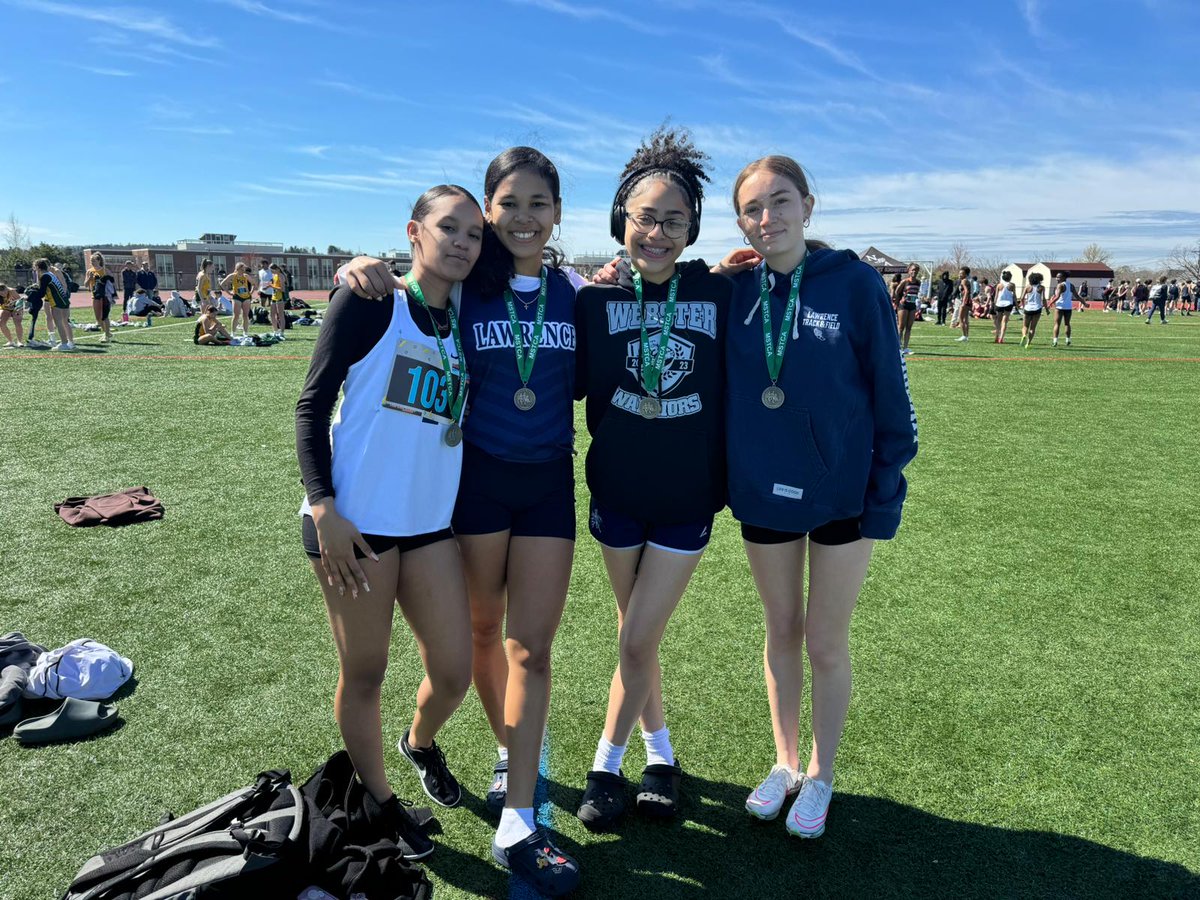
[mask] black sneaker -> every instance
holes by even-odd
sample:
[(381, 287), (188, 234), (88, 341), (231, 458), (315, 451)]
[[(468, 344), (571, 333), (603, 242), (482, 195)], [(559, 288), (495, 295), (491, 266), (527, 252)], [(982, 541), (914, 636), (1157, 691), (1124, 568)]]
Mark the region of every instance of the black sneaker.
[(500, 816), (506, 803), (507, 790), (508, 760), (501, 760), (494, 767), (495, 778), (486, 796), (486, 807), (493, 815)]
[(401, 752), (410, 762), (419, 775), (425, 793), (436, 803), (445, 807), (457, 807), (461, 802), (462, 796), (461, 787), (446, 765), (445, 756), (435, 742), (428, 748), (423, 749), (413, 748), (408, 741), (410, 730), (406, 730), (398, 745)]
[(394, 796), (381, 806), (381, 808), (390, 832), (389, 836), (393, 837), (405, 860), (414, 861), (426, 858), (434, 851), (435, 845), (425, 832), (420, 816), (414, 812), (412, 803)]
[(554, 897), (562, 896), (572, 891), (578, 886), (580, 875), (578, 863), (555, 846), (545, 831), (540, 828), (529, 837), (507, 848), (502, 848), (494, 842), (492, 846), (493, 856), (497, 863), (529, 882), (541, 896)]
[(641, 784), (636, 797), (637, 808), (640, 813), (655, 818), (669, 818), (675, 815), (677, 811), (680, 781), (683, 773), (677, 759), (674, 765), (659, 764), (649, 765), (644, 769)]
[(594, 770), (587, 773), (587, 785), (576, 816), (590, 829), (599, 831), (609, 829), (623, 814), (627, 804), (626, 794), (628, 785), (623, 773), (614, 774), (601, 770)]

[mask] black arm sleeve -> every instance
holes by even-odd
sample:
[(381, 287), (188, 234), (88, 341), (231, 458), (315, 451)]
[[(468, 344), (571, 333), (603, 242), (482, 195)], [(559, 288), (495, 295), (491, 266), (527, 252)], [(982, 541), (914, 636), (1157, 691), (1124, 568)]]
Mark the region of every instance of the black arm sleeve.
[(296, 448), (302, 479), (310, 505), (334, 495), (332, 472), (332, 450), (329, 435), (329, 425), (342, 385), (351, 366), (363, 359), (385, 334), (390, 324), (394, 305), (390, 296), (381, 302), (357, 296), (346, 286), (336, 291), (324, 316), (305, 383), (296, 406)]

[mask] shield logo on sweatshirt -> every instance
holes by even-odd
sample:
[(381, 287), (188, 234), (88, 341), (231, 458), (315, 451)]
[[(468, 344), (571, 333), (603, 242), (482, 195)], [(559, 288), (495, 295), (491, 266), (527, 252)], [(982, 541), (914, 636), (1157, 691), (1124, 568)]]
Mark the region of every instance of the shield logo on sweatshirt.
[[(671, 392), (694, 369), (695, 349), (694, 343), (671, 334), (666, 349), (666, 357), (660, 383), (660, 393), (665, 395)], [(627, 343), (627, 368), (636, 378), (640, 376), (640, 358), (641, 344), (640, 337)], [(657, 347), (661, 330), (649, 333), (649, 342), (652, 349)]]

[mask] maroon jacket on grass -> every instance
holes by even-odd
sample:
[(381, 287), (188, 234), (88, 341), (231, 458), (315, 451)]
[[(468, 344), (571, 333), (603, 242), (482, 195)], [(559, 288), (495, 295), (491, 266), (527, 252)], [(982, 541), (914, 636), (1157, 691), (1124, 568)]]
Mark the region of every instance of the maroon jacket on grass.
[(116, 527), (134, 523), (161, 519), (165, 513), (162, 504), (144, 486), (132, 488), (113, 494), (69, 498), (55, 505), (56, 512), (69, 525), (79, 527), (102, 525)]

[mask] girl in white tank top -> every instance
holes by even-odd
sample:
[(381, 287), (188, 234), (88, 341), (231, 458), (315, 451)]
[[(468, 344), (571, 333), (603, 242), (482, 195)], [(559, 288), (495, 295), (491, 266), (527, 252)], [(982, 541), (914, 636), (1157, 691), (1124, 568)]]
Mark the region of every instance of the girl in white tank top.
[[(468, 191), (455, 185), (439, 185), (419, 197), (407, 226), (414, 261), (406, 291), (396, 290), (385, 309), (343, 287), (332, 299), (297, 411), (297, 448), (306, 491), (304, 543), (325, 599), (340, 665), (334, 716), (363, 785), (383, 808), (386, 829), (395, 829), (409, 845), (406, 858), (417, 859), (433, 851), (433, 845), (394, 795), (385, 770), (381, 721), (401, 721), (402, 733), (389, 735), (416, 770), (425, 792), (441, 806), (457, 806), (462, 793), (433, 738), (460, 704), (471, 681), (471, 621), (459, 549), (448, 526), (458, 484), (462, 411), (468, 384), (454, 310), (449, 301), (450, 288), (468, 275), (480, 252), (483, 229), (482, 209)], [(410, 725), (397, 715), (382, 716), (380, 700), (397, 604), (412, 628), (426, 670)], [(323, 432), (340, 387), (342, 401), (330, 440)]]

